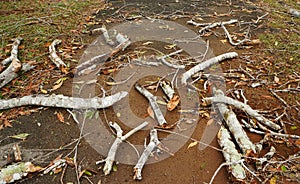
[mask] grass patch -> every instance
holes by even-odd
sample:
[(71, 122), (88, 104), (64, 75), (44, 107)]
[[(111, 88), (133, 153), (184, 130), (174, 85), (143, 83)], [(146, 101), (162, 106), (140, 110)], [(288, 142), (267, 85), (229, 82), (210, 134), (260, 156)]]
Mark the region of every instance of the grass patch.
[(299, 39), (300, 29), (300, 18), (294, 17), (288, 13), (290, 8), (298, 9), (299, 11), (300, 7), (298, 3), (295, 1), (290, 0), (284, 1), (268, 0), (264, 0), (266, 9), (270, 12), (268, 23), (269, 28), (277, 31), (272, 32), (259, 35), (260, 40), (265, 44), (267, 54), (272, 56), (274, 64), (271, 69), (276, 73), (284, 71), (290, 74), (294, 72), (300, 72), (299, 57), (300, 59), (300, 43)]
[(75, 1), (70, 0), (58, 1), (44, 0), (46, 1), (37, 1), (22, 0), (20, 1), (5, 1), (1, 2), (0, 21), (0, 35), (1, 41), (0, 45), (1, 51), (0, 56), (1, 60), (10, 55), (10, 46), (6, 47), (10, 42), (11, 39), (19, 36), (24, 38), (21, 47), (19, 56), (21, 60), (36, 60), (39, 62), (44, 62), (48, 60), (46, 56), (42, 57), (48, 50), (47, 46), (56, 38), (59, 38), (63, 40), (63, 44), (70, 45), (72, 41), (82, 43), (83, 41), (79, 33), (83, 29), (85, 28), (84, 22), (85, 18), (89, 13), (97, 8), (99, 9), (104, 5), (103, 1), (87, 1), (83, 0)]

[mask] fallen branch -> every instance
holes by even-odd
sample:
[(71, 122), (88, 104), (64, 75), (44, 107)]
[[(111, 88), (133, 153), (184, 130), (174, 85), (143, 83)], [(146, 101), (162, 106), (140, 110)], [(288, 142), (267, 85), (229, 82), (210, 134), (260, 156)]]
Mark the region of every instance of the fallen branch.
[[(245, 155), (249, 153), (250, 150), (255, 153), (256, 153), (255, 146), (251, 141), (244, 130), (243, 129), (236, 116), (235, 113), (224, 104), (220, 103), (222, 104), (217, 104), (217, 106), (225, 121), (230, 131), (233, 135), (235, 139), (242, 151)], [(216, 94), (214, 95), (219, 96), (224, 96), (224, 94), (221, 90), (217, 90)]]
[(250, 42), (251, 40), (246, 38), (246, 36), (244, 39), (237, 42), (236, 43), (234, 42), (233, 41), (230, 34), (224, 25), (225, 24), (221, 24), (221, 26), (223, 29), (225, 33), (227, 38), (228, 38), (229, 43), (234, 46), (237, 46), (242, 44), (246, 42)]
[(176, 94), (175, 93), (174, 89), (171, 86), (169, 82), (163, 81), (159, 83), (163, 91), (166, 95), (168, 99), (167, 108), (167, 110), (171, 111), (175, 109), (178, 105), (180, 101), (180, 97)]
[(12, 61), (12, 60), (17, 59), (18, 51), (18, 47), (23, 39), (24, 38), (18, 37), (17, 39), (16, 37), (13, 43), (11, 52), (11, 56), (5, 59), (1, 62), (4, 66), (5, 65)]
[[(116, 41), (116, 43), (114, 42), (108, 34), (108, 32), (105, 27), (99, 28), (100, 31), (102, 31), (105, 40), (108, 45), (113, 46), (114, 46), (111, 52), (110, 52), (95, 56), (90, 59), (86, 61), (85, 61), (76, 67), (76, 74), (79, 75), (79, 76), (88, 74), (97, 69), (99, 64), (105, 62), (121, 51), (125, 50), (131, 43), (131, 42), (127, 36), (120, 33), (115, 32), (114, 36)], [(117, 43), (118, 45), (115, 44)]]
[(201, 63), (200, 63), (184, 73), (183, 73), (181, 81), (183, 82), (181, 83), (185, 85), (187, 84), (187, 80), (192, 76), (198, 72), (203, 71), (203, 70), (208, 68), (226, 59), (229, 59), (237, 57), (239, 55), (235, 52), (231, 52), (223, 54), (220, 55), (205, 61)]
[(166, 58), (168, 58), (172, 56), (173, 55), (175, 55), (182, 52), (183, 50), (181, 49), (179, 50), (178, 50), (174, 52), (167, 55), (161, 56), (162, 57), (157, 57), (157, 60), (159, 60), (164, 64), (169, 67), (177, 69), (184, 69), (185, 67), (185, 65), (181, 65), (173, 64), (167, 61), (166, 62)]
[(199, 26), (205, 26), (205, 27), (199, 30), (200, 35), (202, 36), (206, 30), (217, 27), (221, 26), (222, 24), (224, 25), (233, 24), (238, 22), (238, 20), (234, 19), (231, 20), (222, 22), (208, 23), (197, 23), (191, 20), (186, 22), (189, 24), (191, 24), (198, 27)]
[(241, 154), (236, 150), (235, 145), (231, 140), (231, 138), (230, 134), (227, 129), (222, 126), (221, 127), (217, 136), (219, 145), (222, 149), (223, 155), (225, 159), (226, 163), (232, 163), (230, 164), (229, 165), (229, 169), (234, 177), (238, 180), (242, 180), (246, 178), (246, 173), (241, 164), (237, 162), (242, 161)]
[(105, 165), (103, 169), (104, 174), (106, 175), (110, 174), (113, 164), (115, 160), (115, 156), (118, 148), (120, 144), (133, 134), (148, 125), (148, 122), (145, 122), (133, 129), (123, 136), (122, 137), (123, 132), (119, 125), (116, 123), (109, 122), (110, 126), (116, 130), (116, 132), (117, 136), (108, 153), (108, 155), (106, 159), (96, 162), (96, 164), (99, 164), (105, 162)]
[(268, 128), (264, 126), (259, 123), (257, 123), (258, 127), (264, 131), (258, 130), (254, 128), (248, 123), (244, 120), (242, 120), (242, 122), (245, 126), (250, 132), (262, 135), (266, 135), (267, 134), (276, 138), (286, 138), (290, 139), (288, 138), (295, 139), (300, 139), (300, 136), (297, 135), (287, 134), (280, 133), (269, 130)]
[(124, 92), (119, 92), (113, 95), (101, 98), (98, 97), (88, 98), (70, 97), (62, 95), (57, 95), (53, 94), (49, 96), (47, 95), (31, 95), (18, 98), (14, 98), (6, 100), (0, 100), (0, 109), (6, 109), (23, 106), (30, 105), (35, 105), (53, 107), (69, 108), (78, 109), (88, 109), (95, 108), (93, 109), (105, 108), (110, 106), (119, 101), (127, 95), (129, 93), (122, 91)]
[(38, 166), (34, 166), (31, 162), (20, 162), (13, 165), (10, 165), (5, 168), (2, 168), (0, 171), (0, 183), (3, 184), (12, 183), (25, 177), (30, 173), (38, 172), (42, 170), (42, 168)]
[(49, 57), (52, 62), (58, 67), (56, 68), (66, 67), (66, 65), (57, 54), (56, 51), (55, 46), (61, 43), (61, 40), (57, 39), (55, 39), (51, 44), (49, 47), (49, 53), (50, 53)]
[(18, 58), (17, 53), (18, 55), (18, 47), (21, 42), (24, 39), (20, 38), (16, 38), (14, 42), (12, 47), (11, 56), (2, 61), (3, 66), (4, 65), (9, 63), (10, 62), (11, 62), (9, 66), (0, 74), (0, 88), (1, 88), (17, 77), (19, 71), (26, 72), (34, 68), (34, 66), (32, 66), (28, 63), (22, 64)]
[(249, 115), (255, 118), (260, 122), (272, 128), (273, 129), (277, 130), (281, 129), (281, 127), (261, 115), (255, 110), (253, 110), (250, 106), (239, 101), (233, 99), (229, 97), (220, 95), (216, 95), (216, 96), (204, 98), (205, 101), (208, 101), (214, 103), (224, 103), (229, 105), (233, 105), (235, 107), (244, 111)]
[(17, 58), (16, 60), (14, 59), (7, 69), (0, 74), (0, 88), (1, 88), (17, 77), (18, 77), (18, 72), (20, 71), (24, 73), (34, 68), (35, 66), (30, 65), (29, 63), (25, 63), (22, 65), (20, 61)]
[(142, 154), (137, 163), (134, 167), (134, 174), (133, 179), (138, 180), (142, 180), (142, 170), (145, 164), (153, 150), (157, 148), (161, 143), (158, 139), (157, 131), (156, 129), (152, 129), (150, 132), (150, 141), (149, 143)]
[(147, 98), (154, 113), (155, 117), (158, 122), (159, 126), (163, 127), (166, 126), (167, 122), (164, 117), (156, 101), (156, 97), (153, 95), (146, 89), (138, 84), (135, 84), (135, 87), (137, 90), (138, 91)]

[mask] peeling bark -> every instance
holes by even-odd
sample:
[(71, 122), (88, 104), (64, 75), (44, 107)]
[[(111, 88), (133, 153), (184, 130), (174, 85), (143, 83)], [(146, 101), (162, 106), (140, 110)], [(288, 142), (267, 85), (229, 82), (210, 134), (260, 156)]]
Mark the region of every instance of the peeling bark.
[[(247, 154), (249, 150), (254, 151), (252, 152), (256, 153), (255, 145), (251, 142), (245, 131), (244, 131), (235, 114), (235, 113), (224, 104), (217, 104), (217, 106), (225, 121), (231, 133), (233, 134), (234, 138), (238, 144), (242, 151), (245, 155)], [(216, 95), (224, 95), (221, 90), (218, 90), (218, 94)]]
[(184, 73), (183, 72), (182, 78), (181, 80), (182, 84), (186, 85), (187, 84), (187, 80), (192, 76), (198, 72), (202, 71), (226, 59), (231, 59), (236, 57), (239, 55), (235, 52), (231, 52), (223, 54), (220, 55), (205, 61), (201, 63), (200, 63)]
[(235, 145), (231, 140), (230, 134), (229, 133), (227, 129), (222, 126), (221, 127), (217, 136), (218, 138), (218, 142), (222, 149), (223, 155), (227, 163), (234, 163), (229, 165), (229, 169), (234, 177), (239, 180), (242, 180), (246, 178), (246, 173), (244, 169), (241, 164), (237, 163), (236, 162), (240, 161), (242, 158), (241, 154), (236, 150)]
[(0, 109), (6, 109), (23, 106), (30, 105), (37, 105), (42, 106), (55, 107), (79, 109), (90, 109), (95, 108), (93, 109), (105, 108), (110, 106), (117, 102), (126, 96), (129, 93), (122, 91), (124, 92), (119, 92), (113, 95), (101, 98), (97, 97), (90, 98), (86, 98), (70, 97), (62, 95), (57, 95), (53, 94), (49, 96), (50, 95), (31, 95), (18, 98), (14, 98), (6, 100), (0, 100)]
[(96, 164), (99, 164), (105, 162), (105, 164), (103, 170), (104, 174), (106, 175), (110, 174), (112, 168), (115, 161), (115, 156), (118, 148), (120, 144), (133, 134), (148, 125), (148, 122), (145, 122), (136, 127), (123, 136), (122, 137), (123, 132), (120, 126), (116, 123), (114, 123), (110, 122), (110, 126), (116, 130), (116, 132), (117, 136), (108, 153), (108, 155), (106, 159), (96, 162)]
[[(261, 115), (255, 110), (253, 110), (250, 106), (239, 101), (233, 99), (229, 97), (220, 95), (217, 95), (213, 97), (204, 98), (205, 101), (209, 101), (213, 103), (224, 103), (229, 105), (233, 105), (235, 107), (244, 111), (249, 115), (255, 118), (260, 122), (272, 128), (273, 129), (277, 130), (281, 129), (281, 127)], [(221, 92), (216, 92), (219, 93)], [(220, 91), (219, 89), (218, 91)]]
[(55, 39), (51, 44), (49, 47), (49, 51), (50, 55), (49, 56), (50, 60), (59, 68), (63, 66), (64, 67), (66, 67), (66, 65), (57, 54), (56, 51), (55, 46), (61, 43), (61, 40), (57, 39)]
[(0, 88), (1, 88), (17, 77), (18, 77), (18, 72), (20, 71), (25, 73), (26, 72), (36, 67), (34, 66), (33, 66), (28, 63), (24, 63), (21, 68), (19, 68), (21, 63), (20, 62), (19, 60), (13, 60), (9, 67), (4, 71), (0, 74)]
[(159, 126), (164, 127), (167, 123), (167, 122), (164, 117), (156, 101), (156, 97), (149, 92), (148, 90), (141, 86), (137, 84), (136, 83), (135, 87), (139, 92), (147, 98), (154, 113), (155, 117), (158, 122)]
[(23, 39), (24, 38), (19, 37), (17, 38), (16, 38), (12, 46), (11, 55), (11, 56), (5, 59), (1, 62), (4, 66), (5, 65), (12, 61), (13, 59), (17, 59), (18, 51), (18, 47)]
[(2, 168), (0, 171), (0, 184), (12, 183), (17, 181), (28, 175), (28, 173), (31, 173), (40, 171), (43, 168), (35, 166), (30, 162), (21, 162), (13, 165), (10, 165), (5, 168)]
[(150, 141), (149, 143), (142, 154), (134, 168), (134, 174), (133, 179), (138, 180), (142, 180), (142, 170), (145, 164), (153, 150), (157, 148), (161, 142), (158, 140), (157, 131), (156, 129), (152, 129), (150, 132)]

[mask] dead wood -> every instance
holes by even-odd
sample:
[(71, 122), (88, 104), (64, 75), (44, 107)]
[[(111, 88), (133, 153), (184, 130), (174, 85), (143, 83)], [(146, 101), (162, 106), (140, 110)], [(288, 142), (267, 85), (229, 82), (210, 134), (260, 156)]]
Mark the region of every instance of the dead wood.
[(236, 163), (242, 160), (242, 156), (237, 150), (234, 143), (231, 141), (231, 137), (230, 134), (227, 129), (222, 126), (221, 127), (217, 135), (219, 144), (221, 147), (223, 151), (222, 152), (226, 162), (231, 164), (229, 165), (229, 169), (232, 174), (236, 179), (241, 180), (245, 179), (246, 177), (246, 173), (244, 169), (240, 163)]
[(239, 21), (236, 19), (232, 19), (228, 21), (217, 22), (213, 23), (197, 23), (192, 20), (188, 21), (187, 22), (187, 23), (198, 27), (199, 26), (205, 26), (205, 27), (199, 30), (199, 34), (202, 36), (206, 30), (213, 28), (218, 27), (222, 25), (225, 25), (237, 23)]
[(205, 98), (204, 99), (205, 101), (209, 101), (213, 103), (224, 103), (229, 105), (233, 105), (235, 107), (244, 111), (249, 115), (257, 119), (257, 120), (265, 125), (266, 125), (275, 130), (277, 130), (281, 129), (281, 127), (261, 115), (255, 110), (253, 110), (250, 106), (239, 101), (238, 101), (226, 96), (216, 95), (216, 96)]
[(110, 126), (116, 130), (116, 134), (117, 136), (108, 153), (108, 155), (106, 159), (96, 162), (96, 164), (99, 164), (105, 162), (105, 164), (103, 170), (104, 174), (106, 175), (110, 174), (112, 168), (115, 161), (115, 156), (118, 148), (120, 144), (133, 134), (148, 125), (148, 122), (145, 122), (136, 127), (123, 136), (122, 137), (123, 132), (120, 126), (116, 123), (109, 122)]
[(182, 78), (181, 80), (182, 84), (187, 85), (187, 80), (192, 76), (198, 72), (202, 71), (218, 63), (227, 59), (231, 59), (236, 57), (239, 55), (235, 52), (231, 52), (223, 54), (220, 55), (207, 60), (193, 67), (189, 70), (184, 73), (183, 72)]
[[(243, 129), (234, 112), (230, 109), (224, 104), (220, 103), (221, 104), (217, 104), (217, 106), (225, 121), (230, 131), (233, 135), (234, 138), (238, 144), (242, 151), (245, 155), (250, 151), (256, 153), (255, 146), (251, 141), (244, 130)], [(217, 90), (216, 94), (214, 95), (219, 96), (224, 96), (224, 94), (221, 90)]]
[(68, 97), (68, 96), (52, 94), (53, 95), (31, 95), (18, 98), (14, 98), (5, 100), (1, 99), (0, 102), (0, 109), (6, 109), (23, 106), (31, 105), (35, 105), (53, 107), (69, 108), (74, 109), (94, 109), (105, 108), (110, 106), (117, 102), (126, 96), (129, 92), (119, 92), (110, 96), (107, 96), (102, 98), (96, 97), (90, 98)]
[(134, 174), (133, 179), (138, 180), (142, 180), (142, 170), (144, 166), (148, 159), (148, 158), (153, 151), (153, 150), (157, 148), (161, 143), (158, 138), (157, 131), (156, 129), (152, 129), (150, 132), (150, 141), (149, 143), (143, 152), (137, 163), (134, 167)]
[(61, 40), (57, 39), (55, 39), (51, 44), (49, 47), (49, 53), (50, 53), (49, 57), (52, 62), (58, 67), (56, 68), (66, 67), (66, 65), (62, 60), (57, 54), (56, 51), (55, 46), (61, 43)]
[(11, 56), (5, 59), (1, 62), (4, 66), (5, 65), (12, 61), (13, 59), (17, 59), (18, 57), (17, 58), (18, 52), (18, 47), (23, 39), (24, 38), (18, 37), (17, 39), (16, 37), (13, 43), (11, 52)]
[(156, 119), (158, 122), (159, 126), (164, 127), (167, 123), (167, 122), (164, 117), (156, 101), (156, 97), (152, 94), (146, 89), (138, 84), (135, 84), (135, 87), (137, 91), (138, 91), (147, 98), (154, 113), (154, 115)]

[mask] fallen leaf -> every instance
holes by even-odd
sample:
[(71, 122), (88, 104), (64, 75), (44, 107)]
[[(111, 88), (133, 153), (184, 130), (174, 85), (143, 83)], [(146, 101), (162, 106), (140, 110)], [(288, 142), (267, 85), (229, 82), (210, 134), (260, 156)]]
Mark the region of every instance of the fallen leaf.
[(112, 169), (113, 171), (117, 171), (117, 165), (113, 165)]
[(270, 184), (276, 184), (276, 179), (277, 181), (276, 176), (273, 176), (270, 180)]
[(150, 117), (154, 119), (155, 119), (153, 110), (152, 109), (150, 105), (147, 109), (147, 112)]
[(62, 113), (60, 112), (56, 112), (56, 115), (58, 119), (61, 123), (64, 123), (64, 117)]
[(299, 128), (296, 126), (291, 126), (290, 129), (293, 130), (297, 130)]
[(11, 138), (17, 139), (24, 140), (31, 134), (25, 133), (20, 134), (11, 136), (9, 137)]
[(174, 110), (178, 105), (180, 101), (180, 97), (178, 95), (174, 95), (172, 99), (168, 102), (167, 106), (167, 110), (170, 111)]
[(40, 90), (43, 94), (47, 94), (48, 93), (47, 90), (46, 90), (42, 88), (40, 88)]
[(190, 143), (187, 148), (188, 149), (193, 147), (197, 145), (198, 143), (198, 141), (193, 141), (195, 142)]
[(101, 72), (102, 74), (107, 75), (115, 72), (116, 70), (117, 72), (117, 68), (114, 68), (110, 69), (105, 69), (101, 70)]
[(4, 127), (12, 127), (12, 123), (7, 119), (5, 119), (3, 123)]
[(279, 83), (279, 79), (280, 80), (277, 76), (274, 76), (274, 81), (275, 83)]

